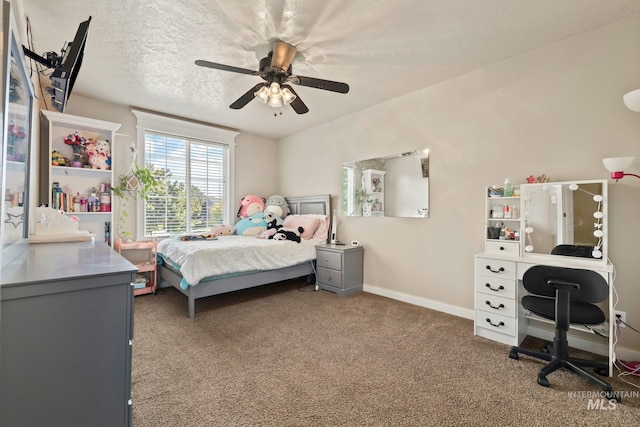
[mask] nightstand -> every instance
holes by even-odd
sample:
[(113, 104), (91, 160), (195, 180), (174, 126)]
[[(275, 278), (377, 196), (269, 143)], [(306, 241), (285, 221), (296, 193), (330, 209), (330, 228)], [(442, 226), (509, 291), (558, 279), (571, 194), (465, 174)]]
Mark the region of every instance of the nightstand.
[(151, 293), (155, 293), (157, 285), (156, 255), (157, 249), (157, 239), (153, 238), (149, 240), (143, 240), (128, 242), (123, 242), (118, 238), (115, 243), (115, 251), (124, 257), (132, 263), (138, 268), (138, 276), (142, 275), (146, 277), (146, 281), (139, 283), (134, 283), (134, 296)]
[(317, 270), (316, 275), (318, 288), (330, 291), (342, 296), (346, 296), (363, 291), (363, 247), (356, 247), (340, 245), (325, 244), (316, 246), (317, 262)]

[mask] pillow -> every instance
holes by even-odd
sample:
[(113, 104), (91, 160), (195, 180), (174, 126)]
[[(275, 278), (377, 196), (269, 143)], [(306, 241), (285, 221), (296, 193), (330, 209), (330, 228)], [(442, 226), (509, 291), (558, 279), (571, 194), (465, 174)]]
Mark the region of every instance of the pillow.
[(307, 214), (306, 216), (319, 219), (320, 220), (320, 224), (317, 229), (312, 239), (317, 242), (322, 243), (326, 243), (329, 237), (330, 223), (330, 218), (328, 215), (318, 214)]
[(320, 225), (321, 220), (308, 215), (289, 215), (284, 218), (283, 222), (283, 226), (287, 228), (294, 229), (298, 229), (298, 227), (302, 227), (304, 230), (300, 236), (302, 239), (309, 240), (313, 238), (316, 232)]

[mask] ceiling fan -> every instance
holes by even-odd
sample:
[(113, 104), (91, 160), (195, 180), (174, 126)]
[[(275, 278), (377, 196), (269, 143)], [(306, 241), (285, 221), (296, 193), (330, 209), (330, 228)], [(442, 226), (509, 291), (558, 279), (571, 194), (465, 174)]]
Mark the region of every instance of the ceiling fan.
[(296, 113), (303, 114), (309, 111), (307, 107), (288, 83), (346, 94), (349, 90), (349, 86), (345, 83), (303, 76), (292, 75), (292, 63), (297, 51), (296, 47), (281, 41), (276, 41), (272, 52), (266, 57), (260, 60), (258, 71), (221, 64), (203, 60), (196, 60), (195, 65), (216, 69), (261, 77), (266, 83), (262, 82), (256, 85), (229, 106), (233, 109), (241, 109), (255, 98), (273, 107), (279, 107), (290, 104)]

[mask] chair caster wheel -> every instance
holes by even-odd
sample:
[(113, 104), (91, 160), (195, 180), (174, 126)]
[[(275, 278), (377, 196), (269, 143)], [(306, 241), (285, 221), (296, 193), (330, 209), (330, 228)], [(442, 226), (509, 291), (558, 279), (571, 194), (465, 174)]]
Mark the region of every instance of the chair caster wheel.
[(608, 390), (606, 391), (605, 392), (605, 396), (609, 401), (614, 400), (617, 402), (619, 402), (621, 401), (621, 397), (618, 393), (613, 390)]
[(599, 375), (604, 376), (608, 376), (609, 374), (609, 370), (605, 368), (595, 368), (594, 371), (596, 373)]
[(509, 358), (516, 360), (520, 359), (519, 358), (518, 353), (516, 351), (512, 350), (509, 354)]
[(549, 381), (547, 379), (545, 375), (539, 374), (538, 377), (538, 381), (537, 379), (538, 384), (545, 387), (549, 387), (550, 385)]

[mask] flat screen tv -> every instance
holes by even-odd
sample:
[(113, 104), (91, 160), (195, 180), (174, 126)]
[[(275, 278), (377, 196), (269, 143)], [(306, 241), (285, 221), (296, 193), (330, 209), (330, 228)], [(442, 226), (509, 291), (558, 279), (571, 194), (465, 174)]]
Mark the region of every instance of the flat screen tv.
[(63, 54), (61, 59), (50, 77), (52, 84), (51, 91), (51, 102), (53, 107), (60, 112), (64, 112), (69, 97), (71, 93), (79, 72), (82, 63), (91, 17), (87, 18), (89, 19), (80, 24), (75, 36), (74, 40), (67, 45), (66, 49), (63, 49)]

